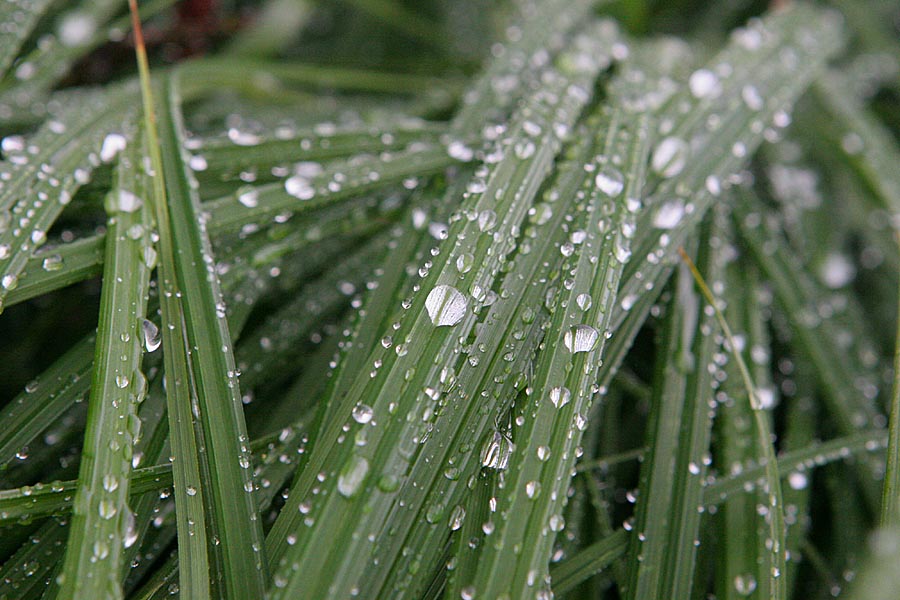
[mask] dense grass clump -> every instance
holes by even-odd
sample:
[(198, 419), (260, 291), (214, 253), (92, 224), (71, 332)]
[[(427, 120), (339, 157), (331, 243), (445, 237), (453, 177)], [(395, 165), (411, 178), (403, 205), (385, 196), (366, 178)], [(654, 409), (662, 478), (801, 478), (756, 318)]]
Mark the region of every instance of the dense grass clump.
[(581, 599), (896, 598), (900, 593), (900, 388), (896, 361), (900, 204), (900, 9), (890, 0), (796, 2), (657, 0), (345, 0), (182, 1), (125, 2), (7, 0), (0, 7), (0, 598), (232, 598)]

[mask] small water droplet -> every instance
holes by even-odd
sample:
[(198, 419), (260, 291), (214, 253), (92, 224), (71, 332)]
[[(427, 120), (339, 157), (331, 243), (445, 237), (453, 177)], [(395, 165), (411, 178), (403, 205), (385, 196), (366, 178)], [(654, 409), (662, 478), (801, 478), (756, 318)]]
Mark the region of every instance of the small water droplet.
[(734, 587), (738, 594), (742, 596), (749, 596), (757, 589), (757, 582), (754, 576), (750, 573), (746, 573), (735, 576), (734, 581)]
[(259, 193), (257, 188), (244, 188), (238, 191), (237, 198), (239, 203), (248, 208), (255, 208), (258, 204), (258, 199)]
[(374, 415), (374, 411), (370, 406), (363, 404), (358, 404), (352, 411), (352, 417), (357, 423), (366, 424), (370, 422)]

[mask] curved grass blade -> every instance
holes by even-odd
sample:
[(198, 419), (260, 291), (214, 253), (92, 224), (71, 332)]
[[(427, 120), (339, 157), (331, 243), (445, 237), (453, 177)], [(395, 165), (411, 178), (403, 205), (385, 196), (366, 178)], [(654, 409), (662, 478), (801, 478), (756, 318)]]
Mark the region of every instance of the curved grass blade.
[(683, 260), (687, 263), (696, 282), (707, 302), (712, 306), (721, 329), (728, 343), (740, 373), (741, 379), (745, 387), (753, 414), (758, 448), (765, 473), (765, 482), (762, 488), (765, 501), (760, 512), (768, 528), (765, 547), (767, 551), (765, 563), (772, 564), (765, 574), (768, 581), (767, 590), (770, 598), (777, 599), (786, 598), (785, 563), (785, 528), (784, 507), (779, 472), (774, 450), (771, 429), (765, 410), (765, 402), (754, 382), (740, 352), (734, 336), (712, 293), (698, 270), (684, 250), (680, 249)]
[(26, 386), (25, 390), (5, 405), (0, 413), (0, 418), (5, 425), (0, 434), (0, 463), (6, 467), (18, 454), (27, 455), (29, 444), (90, 389), (93, 352), (96, 338), (92, 335), (86, 337), (76, 344), (41, 375)]
[(0, 74), (4, 74), (13, 62), (22, 46), (40, 19), (52, 4), (52, 0), (14, 0), (16, 1), (4, 2), (0, 8), (0, 23), (15, 24), (15, 26), (4, 28), (0, 35)]
[(0, 244), (0, 308), (8, 293), (18, 285), (20, 277), (34, 250), (46, 241), (46, 233), (75, 193), (87, 180), (100, 159), (112, 160), (126, 140), (119, 132), (134, 118), (134, 93), (128, 88), (83, 94), (77, 110), (66, 111), (65, 120), (50, 120), (28, 139), (18, 138), (15, 148), (11, 149), (8, 160), (0, 165), (0, 178), (6, 179), (0, 193)]

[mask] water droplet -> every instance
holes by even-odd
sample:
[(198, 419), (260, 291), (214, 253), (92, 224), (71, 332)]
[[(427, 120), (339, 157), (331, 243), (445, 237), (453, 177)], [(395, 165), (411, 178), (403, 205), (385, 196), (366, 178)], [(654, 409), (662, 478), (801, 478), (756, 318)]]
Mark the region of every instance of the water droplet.
[(618, 236), (614, 244), (614, 254), (617, 260), (622, 263), (626, 263), (630, 258), (632, 253), (623, 236)]
[(583, 324), (579, 324), (566, 331), (564, 335), (564, 344), (571, 353), (588, 352), (593, 350), (596, 345), (599, 338), (599, 332), (594, 328), (588, 325)]
[(89, 43), (95, 33), (97, 26), (95, 19), (89, 14), (81, 11), (73, 10), (64, 15), (61, 19), (57, 27), (57, 33), (59, 41), (63, 46), (72, 47), (78, 47), (83, 46)]
[(0, 281), (0, 285), (6, 290), (10, 291), (14, 289), (18, 286), (18, 277), (13, 274), (5, 274)]
[(145, 349), (146, 347), (147, 352), (153, 352), (158, 349), (161, 344), (160, 330), (153, 322), (147, 319), (142, 319), (142, 333)]
[(131, 191), (119, 188), (118, 192), (117, 201), (117, 208), (119, 212), (132, 213), (140, 209), (143, 203), (141, 199)]
[(535, 153), (535, 144), (530, 140), (526, 139), (516, 143), (514, 146), (514, 153), (516, 157), (522, 160), (530, 158)]
[(666, 202), (659, 206), (656, 211), (653, 218), (653, 226), (660, 229), (673, 229), (678, 225), (686, 212), (684, 202), (680, 199), (675, 199)]
[(562, 531), (565, 526), (565, 522), (564, 518), (560, 515), (552, 515), (549, 520), (549, 526), (552, 531), (557, 532)]
[(369, 464), (366, 458), (358, 455), (353, 455), (342, 468), (338, 476), (337, 487), (338, 492), (345, 497), (350, 498), (354, 496), (360, 489), (364, 481), (369, 469)]
[(795, 471), (789, 474), (788, 479), (789, 486), (794, 490), (802, 490), (807, 488), (809, 480), (808, 477), (805, 473)]
[(54, 254), (44, 258), (42, 262), (42, 269), (47, 272), (52, 272), (61, 270), (64, 266), (64, 262), (62, 256), (58, 254)]
[(457, 505), (451, 513), (448, 525), (451, 531), (455, 531), (459, 529), (462, 525), (466, 516), (466, 512), (462, 505)]
[(621, 172), (614, 168), (610, 167), (603, 167), (595, 178), (596, 187), (605, 194), (610, 197), (615, 197), (622, 193), (624, 189), (624, 177)]
[(296, 175), (285, 180), (285, 189), (287, 193), (301, 200), (308, 200), (314, 197), (316, 191), (307, 178), (300, 175)]
[(749, 596), (757, 589), (757, 582), (754, 576), (750, 573), (746, 573), (735, 576), (734, 581), (734, 587), (738, 594), (744, 596)]
[(557, 386), (552, 388), (549, 393), (549, 398), (556, 408), (561, 408), (570, 402), (571, 398), (571, 391), (566, 387)]
[(856, 274), (856, 269), (852, 262), (844, 255), (839, 253), (830, 253), (826, 258), (819, 270), (819, 275), (821, 279), (826, 286), (832, 289), (838, 289), (844, 287), (852, 281)]
[(692, 95), (697, 99), (713, 98), (717, 97), (721, 92), (721, 86), (717, 76), (711, 71), (707, 69), (699, 69), (692, 73), (689, 79), (689, 88)]
[(110, 474), (105, 474), (102, 479), (102, 486), (105, 491), (110, 492), (114, 492), (119, 486), (119, 482), (118, 478)]
[(123, 389), (127, 387), (129, 383), (129, 378), (126, 376), (121, 374), (116, 376), (115, 381), (117, 388)]
[(458, 256), (456, 260), (456, 266), (459, 273), (462, 274), (469, 272), (474, 264), (474, 256), (470, 253), (463, 253)]
[(590, 309), (592, 305), (592, 298), (590, 294), (584, 293), (580, 293), (576, 298), (576, 302), (578, 306), (582, 311), (586, 311)]
[(743, 100), (750, 110), (758, 111), (764, 108), (764, 101), (757, 88), (752, 85), (746, 85), (742, 88), (741, 95)]
[(540, 482), (536, 481), (530, 481), (526, 483), (525, 488), (526, 496), (530, 499), (534, 498), (539, 494), (541, 487)]
[(450, 285), (439, 285), (434, 287), (426, 298), (426, 309), (433, 324), (437, 326), (453, 326), (461, 321), (467, 311), (467, 299), (460, 291)]
[(499, 470), (505, 470), (508, 466), (509, 459), (515, 447), (510, 439), (500, 432), (495, 430), (490, 437), (484, 447), (481, 454), (482, 466)]
[(122, 135), (118, 133), (109, 133), (104, 139), (101, 145), (100, 156), (101, 161), (108, 163), (115, 159), (119, 152), (125, 149), (128, 140)]
[(246, 188), (238, 191), (237, 198), (239, 203), (248, 208), (255, 208), (258, 204), (258, 199), (259, 193), (257, 188)]
[(457, 140), (449, 144), (447, 149), (449, 157), (465, 162), (471, 161), (474, 156), (474, 151), (462, 142)]
[(680, 173), (683, 169), (686, 163), (689, 150), (688, 146), (682, 139), (675, 137), (666, 137), (656, 147), (652, 155), (651, 164), (653, 171), (659, 175), (666, 178), (672, 177)]
[(104, 499), (99, 502), (98, 509), (99, 516), (104, 519), (107, 520), (111, 519), (117, 514), (118, 510), (116, 506), (112, 500)]
[(374, 415), (374, 411), (370, 406), (363, 404), (358, 404), (352, 411), (352, 417), (357, 423), (366, 424), (370, 422)]
[(496, 225), (497, 219), (496, 213), (492, 210), (482, 210), (478, 217), (478, 226), (481, 231), (488, 231)]

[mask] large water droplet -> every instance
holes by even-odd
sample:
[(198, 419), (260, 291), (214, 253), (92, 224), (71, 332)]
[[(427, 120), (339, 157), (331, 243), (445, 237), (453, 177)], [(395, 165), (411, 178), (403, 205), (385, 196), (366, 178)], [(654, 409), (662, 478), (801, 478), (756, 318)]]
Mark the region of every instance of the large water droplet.
[(713, 98), (717, 97), (721, 92), (721, 87), (718, 77), (711, 71), (707, 69), (699, 69), (693, 72), (689, 79), (689, 88), (692, 95), (697, 99)]
[(118, 211), (128, 213), (132, 213), (140, 209), (143, 204), (142, 200), (137, 195), (130, 191), (125, 189), (118, 189), (117, 206)]
[(340, 494), (348, 498), (353, 497), (360, 489), (364, 481), (369, 469), (369, 464), (366, 458), (354, 454), (349, 461), (344, 466), (338, 476), (337, 489)]
[(657, 208), (653, 218), (653, 226), (660, 229), (673, 229), (679, 224), (685, 213), (685, 206), (682, 200), (676, 199), (666, 202)]
[(622, 193), (624, 189), (624, 177), (621, 172), (614, 168), (610, 167), (603, 167), (595, 178), (595, 184), (599, 190), (608, 196), (615, 197)]
[(588, 325), (583, 324), (579, 324), (566, 331), (564, 335), (564, 344), (571, 353), (588, 352), (593, 350), (596, 345), (599, 338), (599, 332), (594, 328)]
[(153, 322), (147, 319), (143, 319), (142, 324), (142, 333), (145, 349), (146, 347), (147, 352), (153, 352), (159, 348), (161, 341), (160, 330)]
[(437, 326), (452, 326), (460, 322), (466, 313), (467, 305), (467, 299), (460, 291), (450, 285), (439, 285), (434, 287), (426, 298), (426, 309), (433, 324)]
[(654, 172), (666, 178), (673, 177), (682, 171), (687, 161), (688, 150), (688, 146), (682, 139), (675, 137), (667, 137), (660, 142), (656, 147), (653, 153), (651, 161), (651, 165)]

